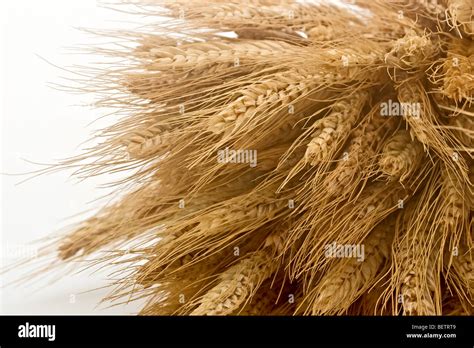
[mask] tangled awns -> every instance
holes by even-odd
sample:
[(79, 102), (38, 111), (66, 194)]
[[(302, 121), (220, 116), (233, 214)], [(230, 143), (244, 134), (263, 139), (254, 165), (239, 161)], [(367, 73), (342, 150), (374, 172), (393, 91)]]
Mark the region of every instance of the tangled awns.
[(473, 244), (474, 176), (474, 3), (470, 0), (371, 0), (296, 2), (289, 0), (208, 0), (204, 1), (126, 0), (112, 5), (133, 15), (146, 16), (152, 23), (137, 30), (100, 33), (118, 43), (93, 49), (115, 62), (83, 73), (80, 90), (97, 94), (97, 106), (116, 109), (117, 122), (97, 133), (98, 143), (79, 156), (60, 162), (59, 167), (74, 167), (79, 178), (123, 171), (126, 178), (114, 183), (123, 194), (54, 242), (61, 264), (88, 259), (91, 264), (119, 266), (120, 274), (106, 300), (116, 304), (146, 298), (142, 315), (472, 315), (474, 296)]

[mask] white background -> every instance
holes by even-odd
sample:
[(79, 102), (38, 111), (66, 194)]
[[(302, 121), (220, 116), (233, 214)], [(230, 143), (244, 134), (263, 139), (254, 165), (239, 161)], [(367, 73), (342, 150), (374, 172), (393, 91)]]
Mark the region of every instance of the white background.
[[(31, 172), (43, 167), (26, 162), (53, 163), (57, 160), (81, 153), (78, 145), (85, 141), (98, 126), (90, 123), (105, 112), (78, 105), (89, 102), (87, 97), (54, 90), (48, 83), (63, 83), (61, 76), (67, 75), (57, 67), (66, 67), (76, 64), (86, 64), (92, 57), (72, 54), (66, 48), (79, 44), (87, 44), (91, 36), (75, 28), (79, 27), (116, 29), (135, 26), (139, 18), (98, 7), (95, 0), (1, 0), (0, 5), (1, 26), (0, 47), (0, 98), (1, 132), (0, 153), (2, 157), (0, 172), (10, 174)], [(72, 216), (83, 211), (96, 208), (98, 203), (92, 201), (107, 192), (96, 187), (108, 181), (105, 176), (81, 182), (70, 178), (71, 172), (61, 172), (40, 176), (18, 185), (25, 176), (1, 175), (1, 259), (4, 267), (18, 260), (12, 250), (17, 250), (29, 242), (59, 231), (79, 218)], [(6, 285), (18, 279), (20, 274), (30, 270), (28, 265), (0, 275), (0, 314), (135, 314), (139, 307), (139, 303), (109, 308), (106, 304), (96, 307), (102, 297), (111, 290), (105, 289), (82, 293), (109, 284), (108, 272), (96, 272), (88, 271), (76, 274), (59, 270), (41, 276), (32, 281), (15, 285)], [(60, 279), (49, 285), (51, 275)]]

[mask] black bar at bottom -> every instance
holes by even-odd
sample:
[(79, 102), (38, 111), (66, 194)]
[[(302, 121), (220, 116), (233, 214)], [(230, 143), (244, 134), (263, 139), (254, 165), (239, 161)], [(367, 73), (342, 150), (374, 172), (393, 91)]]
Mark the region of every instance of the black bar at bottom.
[[(474, 317), (146, 317), (124, 316), (1, 316), (0, 321), (0, 347), (5, 348), (12, 346), (86, 345), (128, 345), (136, 347), (148, 345), (167, 346), (180, 344), (190, 346), (217, 344), (221, 346), (236, 344), (240, 346), (254, 345), (283, 345), (291, 347), (305, 345), (314, 347), (324, 345), (365, 345), (370, 344), (428, 346), (447, 345), (451, 347), (474, 347)], [(54, 325), (54, 341), (52, 335), (53, 327), (43, 325)]]

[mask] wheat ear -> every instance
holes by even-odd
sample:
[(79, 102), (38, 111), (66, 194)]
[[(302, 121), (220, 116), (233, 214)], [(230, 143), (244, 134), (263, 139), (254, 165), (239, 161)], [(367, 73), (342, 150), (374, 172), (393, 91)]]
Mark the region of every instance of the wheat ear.
[[(426, 267), (417, 267), (412, 264), (417, 261), (415, 256), (419, 247), (407, 245), (406, 241), (397, 252), (397, 262), (403, 273), (401, 280), (400, 293), (403, 310), (403, 315), (433, 315), (440, 314), (436, 307), (432, 293), (435, 291), (435, 268), (433, 264)], [(415, 240), (413, 243), (420, 244), (421, 240)], [(427, 283), (421, 278), (427, 276)], [(427, 274), (421, 274), (423, 268)]]
[(314, 166), (320, 162), (330, 159), (338, 147), (338, 145), (348, 137), (350, 131), (361, 115), (364, 106), (369, 96), (367, 92), (361, 91), (350, 97), (346, 100), (339, 101), (332, 105), (330, 114), (322, 119), (316, 121), (312, 128), (314, 128), (312, 135), (305, 154), (305, 160)]
[[(334, 14), (335, 9), (328, 6), (307, 6), (303, 4), (289, 3), (282, 5), (267, 5), (247, 4), (243, 7), (241, 3), (232, 3), (212, 2), (205, 5), (197, 3), (165, 3), (164, 6), (171, 10), (168, 14), (176, 18), (184, 17), (189, 21), (205, 21), (208, 26), (221, 28), (227, 28), (233, 30), (250, 27), (264, 29), (286, 29), (290, 28), (301, 29), (306, 26), (313, 24), (320, 15), (328, 11)], [(342, 10), (337, 11), (340, 16)]]
[(160, 125), (153, 125), (140, 129), (136, 129), (133, 134), (124, 141), (129, 158), (136, 159), (145, 158), (156, 154), (160, 152), (163, 153), (173, 144), (169, 141), (176, 138), (176, 134)]
[(461, 280), (461, 283), (465, 289), (471, 300), (474, 301), (474, 264), (473, 255), (472, 251), (467, 251), (466, 252), (467, 248), (461, 248), (459, 255), (453, 259), (453, 267), (458, 276)]
[(447, 56), (442, 65), (443, 74), (442, 87), (442, 93), (457, 102), (460, 102), (464, 99), (472, 102), (474, 98), (474, 48), (469, 44), (457, 39), (452, 39), (449, 43)]
[(256, 252), (244, 259), (221, 274), (219, 283), (202, 297), (199, 307), (194, 310), (190, 315), (226, 315), (231, 314), (239, 308), (249, 297), (253, 295), (263, 281), (272, 275), (276, 268), (271, 256), (266, 250)]
[(429, 35), (419, 35), (413, 31), (411, 31), (402, 38), (395, 41), (392, 50), (386, 54), (385, 59), (386, 63), (398, 69), (411, 70), (415, 69), (416, 70), (421, 69), (431, 63), (433, 59), (438, 53), (438, 46), (434, 44)]
[(449, 250), (457, 249), (463, 235), (469, 228), (469, 195), (472, 194), (472, 187), (470, 187), (456, 176), (452, 168), (444, 165), (441, 168), (441, 187), (440, 194), (443, 199), (440, 203), (438, 229), (443, 237), (449, 239)]
[[(402, 220), (398, 222), (397, 236), (394, 241), (393, 256), (393, 269), (395, 273), (392, 277), (392, 282), (396, 284), (397, 290), (396, 307), (395, 313), (401, 304), (403, 315), (433, 315), (442, 314), (438, 299), (439, 289), (439, 255), (434, 248), (439, 241), (433, 238), (433, 229), (428, 226), (431, 216), (422, 208), (426, 201), (419, 201), (410, 201), (400, 216)], [(433, 176), (429, 185), (436, 185), (437, 176)], [(425, 186), (425, 191), (429, 193), (429, 200), (434, 198), (433, 192), (428, 191)]]
[(360, 261), (356, 259), (342, 260), (332, 267), (327, 270), (326, 274), (316, 288), (317, 296), (312, 305), (312, 315), (344, 313), (353, 302), (364, 292), (373, 285), (383, 266), (390, 256), (390, 247), (394, 232), (394, 227), (392, 223), (387, 222), (383, 222), (377, 225), (367, 238), (363, 242), (365, 253), (364, 260)]
[(422, 144), (416, 140), (412, 140), (409, 133), (403, 130), (397, 132), (390, 138), (384, 146), (379, 161), (379, 168), (382, 173), (394, 179), (403, 181), (415, 172), (422, 160), (424, 152)]
[(389, 129), (395, 125), (396, 121), (392, 118), (388, 118), (382, 117), (379, 113), (379, 108), (375, 107), (364, 121), (352, 132), (347, 150), (332, 172), (325, 178), (324, 185), (329, 195), (334, 197), (340, 195), (352, 189), (351, 184), (360, 181), (355, 178), (362, 178), (366, 173), (367, 167), (374, 159), (388, 134)]
[(250, 316), (267, 315), (272, 312), (276, 305), (278, 301), (280, 292), (276, 287), (272, 287), (272, 282), (270, 278), (263, 284), (252, 298), (244, 305), (242, 309), (237, 311), (236, 313), (241, 316)]
[(236, 128), (245, 121), (251, 119), (260, 110), (264, 110), (271, 106), (272, 108), (291, 104), (291, 102), (300, 96), (308, 93), (319, 82), (314, 76), (303, 74), (297, 71), (289, 71), (291, 72), (280, 73), (264, 82), (252, 85), (244, 89), (239, 92), (240, 96), (223, 110), (210, 118), (209, 123), (208, 130), (217, 135)]
[(289, 231), (286, 224), (285, 227), (281, 233), (272, 233), (266, 238), (262, 249), (253, 253), (222, 273), (219, 278), (219, 283), (203, 296), (199, 301), (199, 306), (190, 314), (195, 315), (224, 315), (234, 313), (242, 304), (251, 299), (263, 282), (271, 276), (279, 268), (279, 263), (277, 258), (283, 251), (284, 243)]
[(474, 4), (469, 0), (447, 0), (447, 7), (449, 12), (450, 24), (455, 28), (461, 27), (463, 32), (458, 30), (458, 32), (462, 38), (463, 33), (472, 39), (474, 36)]

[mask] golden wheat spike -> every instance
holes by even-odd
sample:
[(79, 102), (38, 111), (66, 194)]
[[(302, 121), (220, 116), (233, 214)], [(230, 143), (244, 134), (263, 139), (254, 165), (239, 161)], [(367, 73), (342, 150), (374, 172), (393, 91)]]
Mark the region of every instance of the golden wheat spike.
[(265, 249), (257, 252), (241, 261), (224, 272), (220, 276), (220, 282), (199, 300), (200, 306), (194, 310), (190, 315), (224, 315), (234, 313), (246, 300), (252, 296), (264, 280), (268, 279), (276, 269), (277, 265), (271, 261), (271, 256)]
[(408, 132), (403, 130), (396, 133), (390, 138), (389, 138), (382, 151), (379, 161), (379, 167), (382, 173), (392, 178), (403, 181), (416, 171), (424, 157), (423, 146), (416, 139), (412, 140)]
[(439, 165), (435, 165), (430, 171), (426, 178), (423, 186), (414, 199), (409, 201), (404, 207), (397, 220), (396, 229), (396, 235), (394, 241), (391, 286), (387, 289), (387, 293), (393, 291), (394, 310), (394, 314), (400, 312), (404, 315), (440, 315), (442, 310), (441, 305), (442, 300), (441, 291), (441, 280), (443, 237), (438, 231), (434, 222), (438, 213), (437, 208), (430, 212), (425, 206), (435, 206), (440, 197), (436, 191), (439, 186), (440, 174)]
[(386, 54), (385, 60), (388, 64), (404, 70), (417, 69), (423, 68), (425, 66), (429, 65), (438, 53), (438, 46), (434, 43), (429, 35), (419, 35), (414, 32), (410, 32), (403, 37), (399, 39), (395, 42), (391, 51)]
[(352, 258), (348, 260), (337, 260), (335, 265), (327, 270), (326, 274), (314, 290), (316, 295), (312, 301), (312, 315), (331, 314), (341, 314), (348, 310), (349, 306), (363, 293), (373, 285), (378, 276), (382, 274), (381, 270), (389, 258), (394, 229), (393, 223), (387, 222), (383, 222), (377, 225), (371, 233), (360, 245), (364, 247), (364, 255), (363, 260)]
[(467, 0), (447, 0), (447, 6), (449, 15), (448, 17), (450, 20), (450, 25), (456, 29), (459, 36), (466, 36), (471, 39), (474, 35), (474, 19), (473, 21), (474, 6), (471, 1)]
[(365, 91), (357, 93), (346, 100), (342, 100), (331, 105), (331, 113), (327, 116), (315, 122), (312, 128), (314, 129), (311, 135), (311, 140), (307, 146), (305, 156), (305, 160), (314, 166), (320, 162), (331, 159), (333, 154), (336, 152), (340, 145), (347, 137), (350, 131), (362, 114), (362, 110), (370, 95)]
[(270, 106), (274, 107), (279, 105), (286, 106), (290, 104), (300, 96), (306, 94), (320, 82), (317, 77), (296, 71), (289, 71), (291, 72), (280, 73), (265, 82), (253, 85), (241, 91), (240, 96), (223, 110), (209, 119), (209, 123), (208, 130), (216, 134), (221, 134), (225, 132), (231, 132), (242, 124), (251, 121), (255, 116), (259, 110), (265, 111)]
[(349, 140), (349, 144), (343, 155), (342, 159), (338, 161), (333, 171), (326, 177), (323, 185), (331, 197), (339, 196), (345, 192), (350, 192), (349, 187), (353, 184), (358, 184), (364, 176), (370, 163), (375, 160), (375, 156), (384, 143), (384, 139), (390, 134), (390, 130), (396, 125), (397, 119), (390, 117), (387, 118), (380, 115), (380, 108), (378, 104), (360, 126), (352, 130), (352, 134)]
[[(441, 314), (439, 309), (436, 304), (435, 293), (439, 291), (437, 285), (439, 274), (437, 274), (436, 259), (423, 250), (420, 239), (407, 238), (399, 244), (395, 254), (396, 265), (399, 267), (400, 287), (398, 297), (396, 298), (397, 304), (401, 306), (403, 315), (437, 315)], [(420, 254), (430, 259), (425, 259), (421, 265), (417, 260)]]
[(443, 94), (457, 102), (462, 102), (464, 99), (471, 103), (474, 99), (474, 49), (472, 45), (458, 39), (452, 39), (448, 46), (448, 54), (442, 65), (443, 71), (443, 85), (441, 90)]
[(260, 287), (254, 296), (245, 304), (241, 310), (237, 310), (236, 313), (241, 316), (256, 316), (267, 315), (273, 311), (277, 306), (280, 297), (280, 293), (279, 289), (274, 286), (272, 288), (272, 284), (271, 278), (265, 282)]

